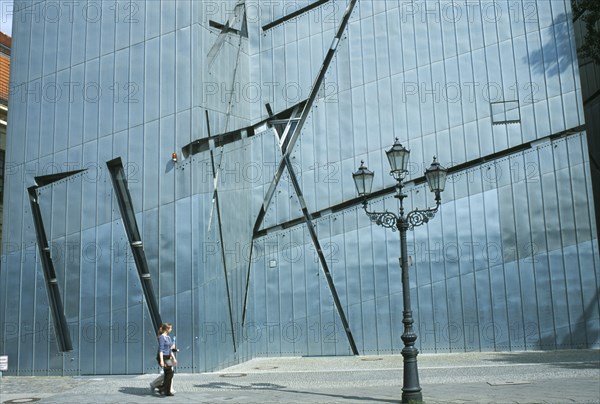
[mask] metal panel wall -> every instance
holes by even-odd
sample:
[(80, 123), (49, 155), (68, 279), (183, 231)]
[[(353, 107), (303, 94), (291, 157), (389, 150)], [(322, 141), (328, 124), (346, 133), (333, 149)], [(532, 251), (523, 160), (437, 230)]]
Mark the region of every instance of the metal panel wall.
[[(413, 261), (413, 292), (416, 298), (417, 326), (420, 349), (425, 352), (450, 352), (470, 350), (532, 350), (598, 346), (597, 258), (590, 207), (586, 201), (587, 185), (571, 176), (586, 177), (587, 156), (581, 148), (585, 135), (576, 135), (564, 140), (545, 143), (530, 151), (513, 155), (455, 175), (444, 193), (445, 202), (439, 216), (427, 226), (414, 231), (409, 250)], [(361, 211), (350, 210), (317, 221), (320, 241), (332, 251), (330, 263), (335, 275), (335, 281), (351, 319), (350, 325), (358, 340), (361, 353), (391, 353), (400, 350), (401, 316), (397, 234), (380, 229), (363, 220), (357, 233), (335, 223), (361, 221)], [(292, 288), (284, 265), (272, 265), (263, 260), (256, 262), (257, 270), (269, 275), (254, 278), (255, 322), (281, 324), (282, 318), (267, 314), (285, 312), (290, 304), (285, 300)], [(550, 199), (538, 193), (548, 182), (570, 184), (568, 194), (545, 214), (538, 206), (558, 197), (550, 188)], [(295, 354), (322, 355), (327, 343), (325, 336), (315, 346), (307, 333), (307, 344), (295, 344)], [(574, 227), (564, 223), (567, 217), (573, 217), (572, 201), (582, 200), (577, 216), (585, 218), (577, 224), (579, 237), (568, 236)], [(540, 162), (543, 157), (548, 165), (565, 164), (561, 154), (568, 154), (573, 164), (563, 170), (542, 174)], [(285, 355), (291, 353), (279, 345), (257, 344), (259, 354)], [(410, 188), (411, 204), (421, 206), (425, 186)], [(298, 229), (267, 237), (261, 241), (265, 246), (287, 238)], [(520, 236), (519, 227), (530, 219), (538, 222)], [(307, 285), (306, 300), (319, 302), (319, 298), (311, 297), (318, 289)], [(396, 202), (390, 197), (374, 205), (380, 210), (382, 202), (393, 206)], [(281, 245), (277, 252), (279, 259), (291, 254)], [(295, 326), (304, 331), (302, 317), (294, 316)], [(560, 228), (550, 224), (557, 218), (565, 218)], [(306, 309), (318, 312), (324, 301)], [(363, 307), (357, 319), (353, 313), (357, 304)], [(304, 292), (293, 282), (294, 295)], [(575, 271), (566, 269), (573, 262), (578, 263)], [(343, 338), (339, 338), (336, 346), (345, 347)], [(306, 276), (319, 276), (307, 268)], [(553, 245), (545, 241), (558, 238), (559, 242)], [(497, 175), (488, 176), (493, 166)], [(294, 270), (303, 266), (295, 262)], [(359, 289), (351, 285), (359, 281)], [(268, 287), (275, 280), (276, 286)]]
[[(356, 197), (351, 175), (362, 158), (375, 173), (375, 191), (393, 187), (384, 152), (396, 137), (411, 149), (407, 206), (422, 208), (434, 202), (423, 183), (415, 184), (434, 155), (453, 170), (437, 218), (409, 234), (412, 290), (419, 350), (429, 352), (581, 348), (600, 346), (598, 323), (600, 267), (588, 154), (570, 16), (569, 1), (482, 1), (463, 5), (449, 0), (357, 2), (341, 40), (332, 42), (350, 1), (332, 0), (263, 31), (263, 27), (290, 14), (285, 2), (232, 1), (78, 1), (73, 19), (62, 18), (57, 23), (41, 17), (43, 2), (24, 3), (16, 9), (6, 183), (4, 252), (0, 274), (0, 350), (11, 355), (9, 374), (132, 374), (155, 371), (156, 331), (152, 326), (105, 162), (121, 156), (162, 318), (175, 324), (181, 371), (199, 372), (221, 368), (259, 355), (350, 355), (354, 345), (360, 354), (398, 353), (403, 346), (398, 235), (373, 225), (359, 207), (347, 204)], [(81, 174), (41, 190), (41, 204), (74, 348), (70, 353), (57, 352), (26, 191), (37, 176), (85, 168)], [(305, 100), (329, 51), (336, 52), (295, 146), (284, 156), (275, 129), (260, 122)], [(211, 136), (207, 150), (183, 157), (182, 147)], [(271, 199), (265, 198), (283, 158), (290, 159)], [(377, 210), (396, 210), (396, 200), (390, 195), (371, 201)], [(313, 2), (295, 2), (299, 9)], [(229, 132), (240, 138), (225, 141)]]

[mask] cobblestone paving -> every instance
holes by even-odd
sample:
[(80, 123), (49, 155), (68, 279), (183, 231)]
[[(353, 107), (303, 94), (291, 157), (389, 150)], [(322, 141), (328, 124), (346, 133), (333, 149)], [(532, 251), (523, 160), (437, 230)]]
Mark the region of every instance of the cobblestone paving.
[(62, 393), (80, 386), (89, 384), (91, 380), (79, 380), (69, 377), (48, 377), (38, 376), (34, 377), (20, 376), (3, 376), (0, 380), (0, 398), (5, 395), (12, 394), (21, 394), (25, 392), (32, 394), (41, 393), (49, 394), (56, 393)]
[[(9, 404), (32, 402), (43, 404), (120, 403), (241, 403), (245, 404), (308, 403), (328, 404), (333, 403), (376, 404), (399, 403), (401, 395), (403, 357), (397, 355), (372, 357), (276, 358), (260, 358), (216, 372), (197, 374), (175, 373), (176, 397), (162, 397), (150, 391), (149, 384), (157, 374), (118, 376), (70, 377), (25, 377), (5, 376), (0, 379), (0, 403)], [(482, 404), (527, 403), (562, 404), (567, 403), (600, 404), (600, 350), (582, 350), (582, 351), (419, 355), (419, 373), (425, 404), (457, 403)]]

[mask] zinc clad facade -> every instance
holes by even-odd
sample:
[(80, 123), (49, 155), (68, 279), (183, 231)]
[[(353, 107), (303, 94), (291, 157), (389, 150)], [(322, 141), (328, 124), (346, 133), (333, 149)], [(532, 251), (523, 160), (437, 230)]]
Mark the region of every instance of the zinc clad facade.
[[(421, 176), (434, 154), (451, 172), (437, 217), (409, 234), (413, 308), (420, 352), (503, 351), (599, 347), (598, 281), (600, 273), (587, 139), (569, 1), (482, 1), (464, 5), (449, 1), (338, 1), (265, 4), (251, 1), (168, 1), (103, 3), (85, 0), (55, 22), (42, 3), (24, 3), (15, 10), (12, 87), (7, 159), (12, 163), (5, 187), (4, 244), (1, 278), (2, 351), (13, 357), (8, 374), (133, 374), (155, 371), (155, 314), (175, 325), (181, 372), (210, 371), (258, 356), (380, 354), (401, 352), (402, 317), (398, 235), (373, 225), (362, 211), (351, 176), (363, 159), (376, 174), (372, 204), (377, 210), (397, 209), (385, 153), (396, 137), (411, 150), (406, 206), (423, 208), (434, 203)], [(65, 333), (70, 336), (71, 350), (60, 352)], [(50, 302), (62, 301), (62, 311)]]

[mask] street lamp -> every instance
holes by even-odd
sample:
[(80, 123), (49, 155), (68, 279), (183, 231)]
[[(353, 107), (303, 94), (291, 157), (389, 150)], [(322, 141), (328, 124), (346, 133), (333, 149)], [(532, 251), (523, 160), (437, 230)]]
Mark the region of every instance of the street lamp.
[(413, 321), (410, 297), (410, 290), (406, 232), (426, 223), (435, 216), (441, 203), (440, 194), (444, 189), (447, 173), (434, 156), (431, 166), (425, 171), (425, 176), (430, 189), (435, 195), (436, 207), (422, 210), (416, 209), (404, 215), (403, 200), (408, 196), (402, 193), (403, 181), (408, 172), (407, 168), (410, 151), (401, 145), (396, 137), (394, 145), (386, 152), (391, 168), (390, 174), (397, 180), (395, 198), (399, 199), (399, 215), (389, 212), (372, 212), (368, 210), (367, 196), (371, 191), (374, 175), (362, 162), (358, 170), (352, 175), (359, 195), (363, 197), (363, 208), (371, 221), (382, 227), (389, 228), (393, 231), (399, 230), (401, 251), (400, 262), (402, 278), (403, 304), (403, 317), (404, 331), (401, 338), (404, 343), (404, 347), (402, 351), (403, 359), (403, 374), (402, 403), (421, 402), (422, 398), (421, 388), (419, 384), (417, 361), (418, 350), (414, 347), (417, 337), (413, 329)]

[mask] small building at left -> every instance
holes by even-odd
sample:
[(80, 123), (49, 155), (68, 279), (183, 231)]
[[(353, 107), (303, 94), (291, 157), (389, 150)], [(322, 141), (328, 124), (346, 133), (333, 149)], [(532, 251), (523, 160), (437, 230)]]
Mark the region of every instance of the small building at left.
[(5, 161), (6, 139), (8, 116), (9, 77), (10, 75), (10, 59), (11, 37), (1, 32), (0, 33), (0, 253), (2, 250), (2, 218), (4, 189)]

